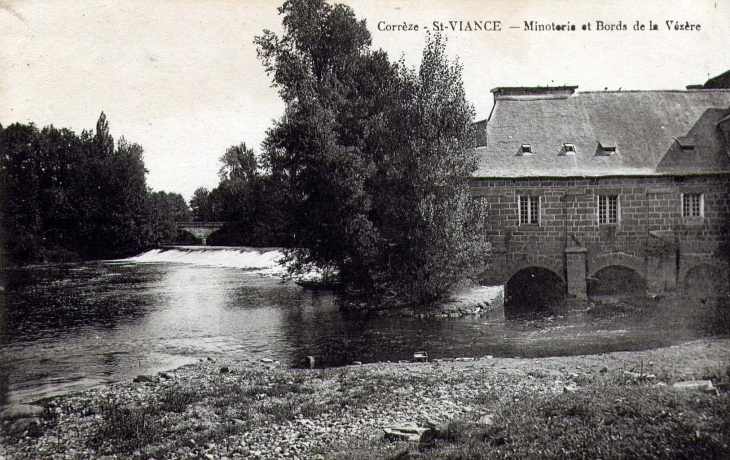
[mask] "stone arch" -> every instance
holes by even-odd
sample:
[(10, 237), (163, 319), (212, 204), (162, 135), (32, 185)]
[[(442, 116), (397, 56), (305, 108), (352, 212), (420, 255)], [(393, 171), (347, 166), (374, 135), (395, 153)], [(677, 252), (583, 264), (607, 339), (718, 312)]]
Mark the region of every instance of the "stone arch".
[(719, 260), (707, 258), (698, 258), (695, 260), (687, 260), (688, 258), (684, 257), (680, 266), (678, 277), (678, 282), (680, 285), (684, 285), (685, 280), (690, 272), (701, 267), (706, 266), (711, 268), (716, 271), (718, 277), (726, 279), (730, 276), (728, 264), (725, 262)]
[(595, 276), (598, 272), (608, 267), (615, 266), (629, 268), (641, 276), (646, 281), (646, 267), (645, 260), (629, 254), (623, 253), (609, 253), (590, 258), (589, 261), (588, 277), (591, 278)]
[(512, 273), (505, 283), (505, 313), (508, 317), (513, 314), (518, 315), (527, 312), (531, 313), (536, 312), (547, 311), (564, 300), (566, 295), (566, 284), (563, 278), (557, 272), (544, 267), (527, 265)]
[(559, 277), (562, 282), (566, 283), (564, 266), (562, 263), (547, 257), (526, 255), (521, 258), (507, 263), (507, 267), (504, 271), (505, 276), (504, 281), (505, 284), (520, 271), (529, 268), (539, 268), (547, 270)]
[(646, 293), (648, 288), (646, 279), (634, 269), (621, 265), (608, 265), (595, 272), (587, 281), (587, 293), (588, 297), (594, 300), (598, 300), (602, 299), (616, 301), (620, 300), (641, 299)]
[(691, 264), (682, 264), (679, 273), (679, 283), (683, 291), (694, 288), (701, 290), (704, 288), (706, 290), (711, 286), (719, 290), (718, 294), (728, 292), (729, 285), (727, 265), (714, 260), (698, 260)]

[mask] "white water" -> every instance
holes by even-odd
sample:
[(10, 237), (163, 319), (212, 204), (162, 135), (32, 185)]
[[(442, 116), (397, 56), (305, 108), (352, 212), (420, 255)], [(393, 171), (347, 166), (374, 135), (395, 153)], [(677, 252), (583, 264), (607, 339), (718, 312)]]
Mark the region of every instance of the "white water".
[(142, 263), (179, 263), (199, 265), (238, 268), (256, 273), (275, 276), (283, 275), (286, 270), (284, 265), (280, 262), (284, 256), (282, 250), (271, 248), (227, 247), (178, 246), (170, 249), (154, 249), (134, 257), (128, 258), (123, 261)]

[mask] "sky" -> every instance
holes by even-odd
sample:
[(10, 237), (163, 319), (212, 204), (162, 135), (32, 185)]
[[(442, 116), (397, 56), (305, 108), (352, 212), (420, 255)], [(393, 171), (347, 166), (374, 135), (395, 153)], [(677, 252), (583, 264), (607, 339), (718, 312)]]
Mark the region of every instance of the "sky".
[[(112, 0), (0, 0), (0, 124), (6, 126), (15, 122), (70, 128), (77, 132), (93, 128), (102, 110), (107, 115), (112, 135), (143, 145), (148, 185), (155, 190), (181, 193), (187, 200), (198, 187), (214, 188), (218, 182), (219, 159), (228, 147), (244, 142), (259, 152), (266, 130), (285, 108), (256, 54), (254, 38), (266, 29), (281, 33), (281, 17), (276, 10), (283, 0)], [(490, 90), (499, 86), (578, 85), (580, 90), (619, 90), (684, 89), (687, 84), (699, 84), (730, 69), (730, 0), (707, 1), (543, 0), (344, 0), (360, 19), (365, 19), (373, 39), (373, 49), (385, 49), (393, 61), (403, 57), (409, 66), (418, 66), (427, 34), (442, 23), (448, 54), (463, 65), (463, 79), (468, 100), (474, 105), (477, 121), (488, 117), (494, 100)], [(575, 30), (525, 31), (528, 24), (575, 26)], [(626, 30), (597, 30), (597, 24), (626, 26)], [(477, 24), (493, 29), (498, 20), (500, 30), (465, 30)], [(676, 24), (700, 26), (700, 30), (675, 30)], [(385, 30), (403, 24), (415, 30)], [(637, 20), (644, 30), (634, 30)], [(659, 30), (649, 30), (650, 20)]]

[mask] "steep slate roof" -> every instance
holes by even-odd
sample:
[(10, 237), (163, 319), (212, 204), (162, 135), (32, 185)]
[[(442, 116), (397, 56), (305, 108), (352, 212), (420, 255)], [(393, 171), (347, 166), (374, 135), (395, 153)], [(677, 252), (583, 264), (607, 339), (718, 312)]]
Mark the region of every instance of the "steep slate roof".
[[(486, 147), (478, 147), (482, 162), (473, 177), (585, 177), (730, 172), (730, 161), (717, 126), (718, 121), (730, 115), (730, 90), (573, 92), (574, 87), (553, 88), (495, 88), (495, 104), (486, 126)], [(617, 148), (613, 155), (601, 155), (601, 146)], [(565, 154), (565, 143), (574, 144), (575, 154)], [(522, 144), (530, 144), (532, 154), (522, 154)], [(484, 129), (484, 124), (477, 124), (478, 129)]]

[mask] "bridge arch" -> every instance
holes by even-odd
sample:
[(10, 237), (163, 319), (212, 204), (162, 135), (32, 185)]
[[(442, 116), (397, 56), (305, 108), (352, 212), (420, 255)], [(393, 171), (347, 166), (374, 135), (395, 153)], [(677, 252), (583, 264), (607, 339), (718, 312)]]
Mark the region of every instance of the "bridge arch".
[(646, 265), (644, 260), (632, 255), (624, 253), (609, 253), (590, 258), (589, 263), (588, 277), (593, 278), (599, 271), (612, 266), (624, 267), (632, 270), (646, 280)]
[(644, 297), (647, 291), (647, 282), (645, 278), (634, 269), (621, 265), (609, 265), (595, 272), (591, 277), (587, 279), (587, 296), (592, 299), (596, 300), (600, 299), (623, 300), (631, 300), (640, 299)]
[(566, 295), (566, 284), (563, 278), (556, 272), (544, 266), (524, 266), (513, 273), (505, 283), (505, 312), (507, 316), (519, 315), (527, 312), (532, 313), (547, 311), (564, 300)]
[(714, 260), (698, 260), (691, 264), (683, 264), (679, 272), (679, 283), (683, 291), (705, 291), (706, 294), (712, 291), (717, 294), (727, 294), (729, 289), (728, 269), (727, 265)]
[(678, 282), (680, 285), (684, 285), (688, 274), (693, 271), (705, 267), (710, 268), (715, 271), (714, 278), (720, 278), (727, 280), (730, 275), (728, 264), (725, 262), (708, 258), (699, 258), (696, 260), (687, 260), (690, 258), (686, 257), (682, 260), (678, 274)]
[(530, 255), (525, 255), (525, 256), (507, 263), (504, 272), (504, 282), (505, 284), (520, 271), (530, 268), (538, 268), (547, 270), (551, 272), (559, 278), (564, 283), (566, 282), (565, 275), (565, 269), (563, 263), (550, 258)]

